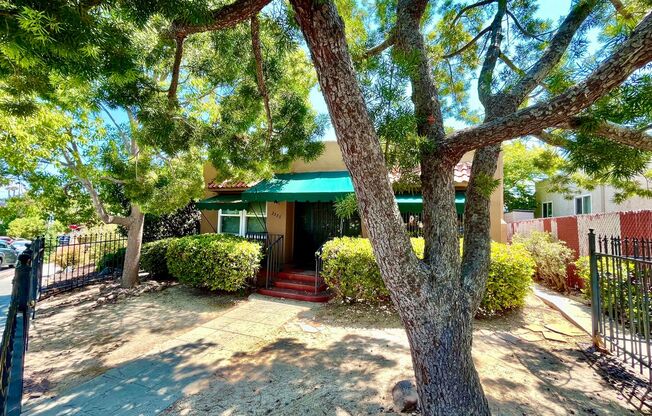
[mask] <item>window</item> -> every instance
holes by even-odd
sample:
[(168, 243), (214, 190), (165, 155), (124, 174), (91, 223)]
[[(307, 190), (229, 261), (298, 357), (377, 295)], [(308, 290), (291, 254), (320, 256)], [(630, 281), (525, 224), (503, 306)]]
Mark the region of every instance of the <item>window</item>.
[(584, 195), (586, 196), (575, 197), (575, 211), (576, 215), (585, 214), (589, 214), (592, 212), (591, 199), (591, 195)]
[(249, 210), (240, 210), (222, 209), (219, 212), (218, 227), (218, 233), (223, 233), (243, 236), (247, 233), (266, 232), (266, 203), (252, 203)]
[(553, 205), (552, 201), (542, 202), (542, 217), (544, 218), (548, 218), (553, 216)]

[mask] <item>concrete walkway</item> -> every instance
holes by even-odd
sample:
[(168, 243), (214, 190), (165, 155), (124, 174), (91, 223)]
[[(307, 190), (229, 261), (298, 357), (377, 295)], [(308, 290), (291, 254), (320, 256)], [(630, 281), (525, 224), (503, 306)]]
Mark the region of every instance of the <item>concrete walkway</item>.
[(537, 284), (535, 284), (533, 288), (535, 296), (536, 296), (549, 306), (558, 311), (569, 321), (591, 336), (592, 330), (591, 308), (579, 302)]
[(228, 310), (217, 318), (164, 343), (148, 354), (109, 371), (54, 398), (28, 403), (22, 414), (43, 416), (57, 415), (157, 415), (185, 395), (196, 393), (207, 386), (215, 377), (219, 365), (235, 355), (255, 350), (269, 338), (274, 336), (285, 323), (314, 306), (310, 304), (267, 298), (253, 294), (248, 301)]

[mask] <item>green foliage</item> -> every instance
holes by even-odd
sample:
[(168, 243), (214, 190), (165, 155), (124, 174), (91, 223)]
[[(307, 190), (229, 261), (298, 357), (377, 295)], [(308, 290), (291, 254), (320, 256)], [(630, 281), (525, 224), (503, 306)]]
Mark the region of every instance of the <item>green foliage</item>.
[(580, 256), (574, 263), (576, 275), (580, 278), (583, 283), (582, 293), (583, 293), (586, 299), (591, 300), (592, 292), (591, 280), (590, 269), (590, 256)]
[[(322, 274), (327, 285), (339, 296), (345, 299), (353, 301), (359, 300), (370, 302), (380, 301), (389, 299), (389, 292), (386, 288), (382, 279), (372, 251), (371, 245), (368, 239), (347, 237), (333, 239), (324, 244), (322, 253), (323, 267)], [(415, 251), (419, 257), (423, 257), (423, 239), (412, 238), (411, 242)]]
[(535, 188), (535, 183), (555, 174), (563, 162), (560, 156), (550, 147), (538, 146), (530, 141), (520, 140), (515, 140), (504, 144), (502, 148), (504, 165), (503, 170), (504, 198), (505, 206), (508, 211), (519, 209), (532, 210), (536, 209)]
[(50, 261), (54, 263), (58, 266), (63, 269), (70, 267), (74, 268), (81, 265), (84, 260), (84, 256), (82, 250), (82, 246), (62, 246), (64, 247), (59, 247), (52, 253), (50, 257)]
[[(324, 245), (322, 255), (323, 267), (322, 274), (328, 286), (340, 297), (348, 301), (381, 302), (389, 299), (389, 293), (383, 282), (368, 239), (344, 237), (332, 239)], [(517, 244), (509, 246), (504, 244), (492, 243), (491, 263), (486, 293), (480, 307), (481, 313), (489, 315), (506, 311), (523, 305), (531, 283), (535, 268), (534, 260), (523, 245)], [(411, 243), (414, 251), (419, 258), (423, 257), (425, 243), (423, 238), (412, 238)]]
[(555, 241), (550, 233), (536, 231), (532, 231), (527, 237), (515, 235), (512, 241), (516, 244), (522, 244), (530, 253), (534, 259), (536, 266), (536, 278), (548, 286), (558, 291), (565, 292), (569, 289), (567, 283), (567, 272), (568, 266), (572, 263), (574, 255), (573, 250), (566, 246), (565, 242), (561, 241)]
[(107, 271), (121, 270), (123, 268), (125, 257), (126, 251), (126, 247), (120, 247), (111, 251), (105, 252), (100, 256), (96, 263), (96, 269), (98, 272)]
[(181, 282), (197, 287), (203, 287), (211, 290), (236, 291), (245, 287), (247, 281), (254, 278), (259, 269), (262, 257), (261, 246), (257, 243), (251, 242), (238, 237), (222, 234), (204, 234), (195, 236), (190, 236), (172, 240), (168, 245), (167, 252), (167, 266), (170, 274)]
[(171, 277), (167, 265), (167, 258), (168, 248), (173, 239), (169, 238), (146, 243), (142, 247), (141, 252), (140, 265), (143, 270), (149, 273), (151, 277), (158, 279), (167, 279)]
[(8, 234), (13, 237), (18, 237), (28, 239), (33, 239), (39, 236), (42, 236), (46, 234), (54, 234), (63, 232), (66, 228), (56, 221), (48, 226), (46, 221), (38, 217), (25, 217), (23, 218), (16, 218), (8, 224), (7, 231)]
[(337, 199), (334, 204), (335, 212), (338, 218), (347, 220), (354, 216), (358, 211), (357, 200), (355, 194), (349, 194), (344, 197)]
[(491, 261), (485, 294), (480, 305), (481, 313), (489, 315), (504, 312), (508, 310), (524, 306), (526, 297), (529, 292), (535, 268), (535, 261), (523, 245), (519, 244), (507, 245), (493, 242), (491, 248)]

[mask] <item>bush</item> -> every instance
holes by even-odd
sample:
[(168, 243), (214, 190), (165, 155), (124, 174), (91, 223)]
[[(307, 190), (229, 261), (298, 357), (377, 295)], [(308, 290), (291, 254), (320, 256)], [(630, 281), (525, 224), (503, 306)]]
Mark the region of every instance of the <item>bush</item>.
[(121, 247), (112, 251), (106, 252), (100, 257), (96, 264), (96, 271), (101, 272), (105, 270), (113, 270), (117, 269), (121, 270), (123, 268), (126, 251), (126, 247)]
[(63, 269), (70, 267), (75, 267), (80, 266), (84, 258), (83, 253), (80, 246), (65, 246), (61, 247), (58, 247), (51, 256), (50, 261), (54, 263)]
[[(374, 258), (369, 239), (344, 237), (333, 239), (325, 244), (322, 253), (323, 266), (322, 273), (326, 283), (337, 295), (349, 301), (379, 302), (389, 299), (389, 293), (385, 286)], [(531, 256), (522, 244), (509, 246), (504, 244), (492, 243), (491, 263), (486, 294), (481, 305), (481, 310), (487, 314), (502, 312), (523, 305), (530, 286), (535, 264)], [(411, 238), (412, 247), (419, 258), (423, 258), (424, 238)]]
[(581, 279), (583, 283), (583, 287), (582, 292), (586, 299), (591, 300), (591, 287), (590, 264), (590, 256), (580, 256), (574, 263), (577, 277)]
[(260, 244), (248, 241), (242, 238), (223, 234), (203, 234), (201, 235), (184, 237), (170, 241), (167, 251), (167, 266), (170, 274), (181, 282), (197, 287), (203, 287), (213, 290), (236, 291), (243, 288), (248, 280), (255, 277), (259, 269), (262, 256), (262, 252)]
[[(383, 282), (368, 239), (348, 237), (331, 239), (324, 245), (322, 255), (323, 265), (322, 274), (327, 285), (339, 296), (348, 300), (359, 300), (369, 302), (375, 302), (389, 299), (389, 293)], [(422, 238), (411, 238), (413, 248), (418, 257), (423, 258), (424, 242)]]
[(534, 259), (522, 244), (515, 244), (509, 245), (497, 243), (492, 243), (491, 250), (491, 260), (485, 295), (479, 309), (485, 314), (493, 314), (524, 306), (525, 298), (529, 291), (535, 269)]
[(554, 241), (550, 233), (533, 231), (528, 237), (524, 237), (517, 235), (513, 237), (513, 242), (517, 244), (523, 244), (533, 257), (536, 264), (536, 277), (548, 286), (558, 291), (565, 292), (568, 290), (567, 279), (567, 268), (572, 263), (573, 257), (573, 250), (566, 246), (565, 242), (559, 241)]
[(171, 277), (167, 266), (167, 256), (168, 248), (173, 239), (164, 239), (144, 244), (141, 251), (140, 265), (143, 270), (149, 273), (151, 277), (158, 279), (168, 279)]

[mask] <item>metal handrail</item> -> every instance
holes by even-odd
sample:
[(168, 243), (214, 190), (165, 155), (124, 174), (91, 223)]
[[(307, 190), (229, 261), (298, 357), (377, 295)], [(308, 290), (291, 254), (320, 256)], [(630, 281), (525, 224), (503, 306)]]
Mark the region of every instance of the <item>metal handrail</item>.
[(323, 248), (326, 242), (319, 247), (315, 253), (315, 284), (314, 293), (316, 294), (318, 293), (318, 289), (323, 283), (323, 278), (321, 274), (323, 264), (322, 257), (323, 252)]
[[(265, 250), (267, 263), (266, 266), (266, 288), (270, 289), (274, 279), (281, 270), (283, 266), (283, 253), (284, 247), (283, 243), (284, 237), (283, 235), (270, 235), (267, 240), (268, 244)], [(269, 244), (270, 238), (275, 238), (270, 242)]]

